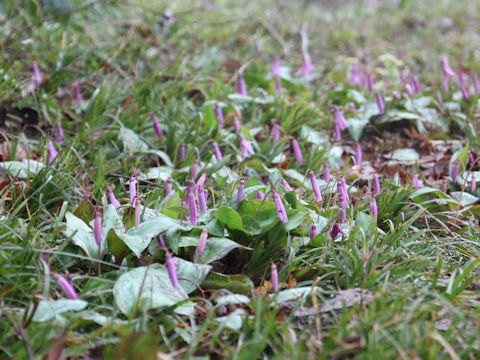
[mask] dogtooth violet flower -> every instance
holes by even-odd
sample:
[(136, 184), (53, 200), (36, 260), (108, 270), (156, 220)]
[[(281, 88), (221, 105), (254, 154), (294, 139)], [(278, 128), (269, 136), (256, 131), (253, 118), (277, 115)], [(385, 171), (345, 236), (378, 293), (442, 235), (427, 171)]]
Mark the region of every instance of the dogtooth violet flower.
[(278, 272), (276, 264), (272, 262), (271, 265), (271, 279), (272, 285), (274, 292), (278, 292), (279, 291), (279, 287)]
[(298, 142), (295, 138), (292, 138), (292, 146), (293, 152), (295, 156), (297, 162), (300, 166), (303, 162), (303, 158), (299, 143)]
[(245, 81), (243, 76), (243, 72), (239, 72), (237, 76), (237, 90), (240, 95), (242, 95), (246, 96), (247, 94), (247, 89)]
[(344, 179), (342, 177), (337, 183), (337, 187), (339, 195), (339, 203), (341, 208), (345, 208), (348, 204), (349, 202), (349, 198), (346, 183)]
[(152, 120), (155, 133), (158, 139), (161, 140), (163, 139), (163, 137), (159, 123), (157, 116), (154, 114), (152, 114)]
[(97, 209), (95, 214), (94, 227), (94, 238), (97, 245), (98, 246), (102, 245), (101, 244), (102, 238), (102, 214), (100, 209)]
[(460, 85), (460, 89), (462, 93), (464, 100), (468, 103), (470, 103), (470, 99), (467, 91), (465, 87), (461, 86)]
[(77, 105), (81, 105), (83, 103), (83, 99), (82, 97), (80, 88), (78, 83), (76, 83), (75, 86), (75, 97), (76, 103)]
[(374, 196), (373, 195), (369, 198), (371, 198), (370, 205), (370, 210), (374, 218), (375, 222), (375, 224), (377, 223), (378, 213), (378, 211), (376, 201)]
[(200, 236), (197, 249), (197, 253), (200, 255), (203, 254), (203, 253), (205, 249), (208, 236), (208, 227), (204, 227)]
[(214, 152), (215, 157), (218, 162), (220, 162), (223, 158), (221, 152), (217, 143), (215, 142), (213, 142), (212, 145)]
[(61, 289), (64, 293), (69, 299), (74, 300), (78, 299), (78, 296), (72, 283), (70, 282), (60, 275), (56, 273), (52, 273), (57, 283)]
[(471, 186), (471, 191), (472, 193), (475, 192), (476, 188), (476, 182), (475, 175), (476, 174), (472, 173)]
[(218, 103), (216, 103), (215, 106), (215, 113), (219, 123), (219, 127), (223, 128), (224, 126), (224, 117), (222, 109)]
[(135, 230), (138, 230), (140, 224), (142, 209), (142, 205), (141, 201), (139, 197), (137, 197), (135, 203), (134, 222), (135, 226)]
[(291, 186), (285, 179), (281, 179), (281, 183), (285, 189), (285, 190), (290, 191), (294, 191), (294, 190)]
[(449, 86), (448, 84), (450, 75), (451, 76), (455, 76), (455, 72), (451, 69), (448, 58), (445, 55), (442, 60), (443, 83), (443, 90), (446, 94), (449, 90)]
[(173, 259), (170, 253), (166, 250), (165, 255), (166, 262), (166, 266), (170, 281), (174, 289), (179, 290), (180, 290), (176, 269)]
[(236, 115), (233, 116), (233, 121), (234, 129), (237, 131), (239, 131), (241, 127), (241, 125), (240, 118)]
[(362, 149), (360, 144), (358, 142), (356, 145), (355, 155), (356, 157), (356, 162), (357, 166), (360, 166), (362, 162)]
[(43, 79), (42, 75), (38, 66), (37, 60), (36, 62), (34, 59), (33, 64), (33, 73), (34, 71), (33, 81), (36, 86), (38, 86), (42, 83)]
[(107, 192), (109, 200), (112, 205), (114, 205), (115, 209), (118, 209), (121, 205), (119, 201), (116, 198), (114, 194), (113, 190), (109, 185), (107, 188)]
[(297, 73), (298, 74), (305, 76), (309, 76), (312, 75), (312, 66), (311, 62), (310, 57), (308, 54), (308, 53), (303, 55), (303, 61)]
[(199, 159), (200, 158), (196, 157), (193, 162), (191, 170), (192, 178), (195, 179), (197, 177), (198, 173), (198, 167)]
[(244, 179), (241, 179), (239, 183), (238, 192), (237, 191), (236, 201), (237, 206), (240, 203), (244, 189), (245, 181)]
[(56, 126), (56, 141), (57, 143), (61, 143), (64, 137), (64, 132), (60, 121), (57, 121)]
[(204, 189), (201, 187), (197, 187), (197, 194), (199, 209), (202, 213), (206, 211), (207, 210), (206, 201), (206, 195)]
[(264, 195), (262, 191), (259, 190), (256, 192), (255, 199), (259, 200), (263, 200), (264, 199)]
[(197, 187), (203, 187), (207, 178), (207, 176), (205, 173), (201, 175), (199, 179), (195, 185)]
[(340, 111), (338, 107), (338, 106), (335, 105), (334, 108), (335, 117), (335, 121), (337, 124), (340, 130), (341, 131), (342, 131), (348, 128), (348, 124), (343, 115)]
[(373, 191), (374, 195), (376, 195), (380, 193), (381, 191), (380, 181), (379, 180), (378, 175), (375, 174), (373, 178)]
[(246, 139), (245, 138), (241, 133), (240, 135), (240, 139), (241, 155), (242, 159), (244, 159), (250, 155), (253, 155), (255, 152), (251, 144), (251, 142)]
[(58, 152), (55, 148), (51, 140), (48, 140), (47, 146), (48, 150), (48, 164), (50, 164), (54, 161), (58, 154)]
[(310, 180), (315, 197), (317, 203), (319, 203), (323, 200), (321, 194), (319, 185), (314, 172), (313, 171), (309, 169)]
[(383, 99), (379, 91), (377, 89), (376, 94), (376, 100), (378, 109), (380, 114), (383, 115), (385, 112), (385, 108), (384, 104)]
[(452, 166), (451, 173), (452, 181), (455, 185), (459, 171), (460, 164), (457, 160)]
[(358, 85), (359, 81), (359, 73), (358, 64), (356, 63), (352, 65), (351, 76), (350, 84), (353, 86), (354, 86)]
[(169, 196), (172, 192), (172, 179), (169, 177), (168, 177), (165, 183), (165, 190), (166, 196)]
[(272, 131), (273, 135), (273, 139), (275, 143), (278, 143), (281, 137), (281, 128), (277, 121), (275, 121), (274, 123), (273, 121), (273, 126)]
[(443, 107), (443, 101), (441, 93), (439, 90), (436, 91), (437, 101), (440, 107)]
[(288, 221), (288, 218), (282, 201), (278, 193), (274, 192), (273, 194), (274, 198), (274, 202), (276, 207), (277, 214), (280, 220), (280, 221), (284, 222), (284, 223)]
[(189, 213), (190, 219), (192, 226), (196, 226), (197, 222), (197, 210), (195, 197), (194, 192), (194, 190), (188, 187), (187, 192), (187, 204), (189, 209)]
[(129, 186), (130, 205), (134, 205), (135, 200), (136, 196), (136, 177), (132, 176), (131, 178), (130, 176)]
[(312, 223), (312, 224), (309, 231), (309, 235), (310, 239), (312, 239), (318, 235), (318, 232), (317, 227), (315, 223)]
[(346, 221), (346, 208), (341, 208), (340, 211), (340, 222), (343, 223)]
[(459, 67), (458, 72), (458, 79), (460, 87), (465, 87), (466, 85), (466, 83), (463, 71), (461, 67)]
[(332, 240), (336, 238), (341, 233), (343, 238), (345, 235), (339, 224), (336, 222), (334, 222), (331, 228), (330, 232), (330, 236)]
[(323, 168), (324, 172), (324, 181), (327, 183), (329, 183), (330, 179), (330, 171), (329, 167), (327, 163), (325, 163)]

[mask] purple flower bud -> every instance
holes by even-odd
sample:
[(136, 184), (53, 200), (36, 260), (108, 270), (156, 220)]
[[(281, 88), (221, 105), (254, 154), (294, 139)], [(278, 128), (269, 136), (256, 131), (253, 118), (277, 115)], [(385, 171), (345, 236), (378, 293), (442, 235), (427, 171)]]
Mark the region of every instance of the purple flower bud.
[(271, 265), (271, 280), (274, 292), (278, 292), (279, 290), (279, 285), (278, 272), (276, 264), (272, 262)]
[(222, 161), (223, 158), (221, 152), (217, 143), (215, 142), (213, 142), (212, 145), (214, 152), (215, 157), (218, 162)]
[(194, 163), (193, 161), (191, 172), (193, 180), (194, 179), (197, 177), (198, 173), (198, 167), (199, 159), (198, 157), (194, 159)]
[(327, 163), (325, 163), (323, 168), (324, 172), (324, 181), (327, 183), (329, 183), (330, 179), (330, 171), (329, 167)]
[(442, 60), (442, 69), (444, 77), (447, 78), (450, 76), (455, 76), (455, 74), (453, 70), (451, 69), (448, 58), (447, 56), (444, 56)]
[(177, 274), (175, 265), (173, 259), (171, 255), (167, 250), (165, 254), (167, 272), (168, 272), (171, 283), (174, 289), (179, 290), (180, 290), (180, 286), (179, 286)]
[(233, 118), (233, 122), (234, 128), (236, 131), (239, 131), (241, 127), (241, 123), (239, 117), (235, 115)]
[(242, 95), (246, 96), (247, 94), (247, 89), (245, 81), (242, 72), (239, 72), (237, 76), (237, 90), (240, 95)]
[(471, 191), (472, 193), (475, 192), (476, 188), (476, 182), (475, 175), (473, 172), (472, 174), (471, 187)]
[(170, 196), (172, 192), (172, 179), (169, 177), (168, 177), (165, 183), (165, 188), (166, 196)]
[(83, 103), (83, 99), (82, 97), (80, 88), (78, 83), (76, 83), (75, 86), (75, 95), (76, 103), (77, 105), (81, 105)]
[(469, 161), (472, 166), (474, 165), (475, 161), (473, 154), (470, 150), (469, 153)]
[(60, 121), (57, 121), (56, 126), (56, 141), (57, 143), (61, 143), (63, 139), (64, 135), (64, 132)]
[(52, 273), (57, 283), (66, 296), (70, 299), (74, 300), (78, 299), (78, 296), (73, 285), (70, 282), (60, 275), (56, 273)]
[(346, 208), (341, 208), (340, 211), (340, 222), (343, 223), (346, 221)]
[(48, 140), (47, 146), (48, 148), (48, 164), (50, 164), (54, 161), (58, 154), (58, 153), (55, 148), (51, 140)]
[(135, 203), (134, 222), (135, 226), (135, 230), (138, 230), (139, 225), (140, 225), (142, 210), (142, 205), (141, 201), (139, 197), (137, 197)]
[(317, 203), (319, 203), (323, 200), (321, 194), (319, 185), (315, 175), (313, 171), (311, 170), (309, 170), (310, 174), (310, 179), (313, 190), (315, 197)]
[(34, 74), (33, 81), (36, 86), (38, 86), (42, 83), (43, 79), (42, 75), (38, 66), (37, 60), (36, 62), (34, 59), (33, 64), (33, 68)]
[(347, 188), (346, 183), (344, 178), (343, 178), (338, 181), (337, 185), (339, 196), (339, 203), (341, 208), (343, 208), (347, 206), (349, 202), (349, 197)]
[(102, 214), (100, 209), (97, 209), (95, 214), (94, 229), (94, 238), (97, 245), (99, 246), (101, 245), (102, 237)]
[(279, 94), (283, 92), (282, 84), (281, 83), (281, 79), (279, 75), (276, 75), (275, 78), (275, 85), (276, 93)]
[(119, 201), (116, 198), (114, 194), (113, 190), (109, 185), (107, 188), (107, 192), (109, 199), (109, 200), (112, 205), (114, 205), (115, 209), (119, 209), (117, 208), (121, 206), (121, 205)]
[(281, 70), (280, 59), (278, 57), (274, 57), (274, 58), (272, 66), (272, 73), (279, 76), (281, 74)]
[(461, 86), (460, 89), (462, 93), (464, 100), (468, 103), (470, 103), (470, 99), (467, 91), (466, 88)]
[(419, 80), (417, 75), (413, 76), (411, 81), (413, 89), (414, 89), (416, 94), (420, 93), (420, 87)]
[(130, 179), (129, 184), (130, 205), (134, 205), (135, 200), (136, 196), (136, 179), (133, 175)]
[(162, 132), (160, 127), (158, 119), (155, 114), (152, 114), (152, 118), (154, 130), (156, 135), (159, 140), (162, 140), (163, 138)]
[(379, 177), (375, 174), (373, 178), (373, 191), (374, 195), (380, 194), (381, 190), (380, 181), (379, 182)]
[(204, 188), (203, 187), (207, 178), (207, 176), (205, 173), (201, 175), (195, 186), (198, 187)]
[(336, 122), (337, 123), (340, 130), (341, 131), (342, 131), (348, 128), (348, 124), (343, 115), (337, 106), (334, 106), (334, 110)]
[(359, 73), (358, 64), (356, 63), (352, 65), (352, 68), (351, 73), (352, 73), (351, 77), (350, 84), (354, 86), (358, 85), (359, 81)]
[(259, 190), (256, 192), (255, 199), (259, 200), (263, 200), (264, 199), (264, 195), (262, 191)]
[(362, 160), (362, 149), (360, 144), (358, 142), (356, 145), (356, 153), (355, 151), (356, 157), (356, 162), (357, 166), (361, 166)]
[(309, 233), (310, 239), (312, 239), (318, 235), (318, 232), (317, 227), (315, 223), (312, 223), (311, 227), (310, 228)]
[(448, 77), (444, 77), (442, 84), (442, 88), (444, 93), (448, 93), (449, 91), (449, 79)]
[(241, 155), (242, 159), (244, 159), (250, 155), (248, 154), (252, 155), (255, 153), (250, 141), (246, 140), (244, 136), (241, 133), (240, 135), (240, 139)]
[(412, 96), (414, 92), (414, 90), (411, 84), (409, 83), (405, 85), (405, 89), (410, 96)]
[(200, 236), (197, 249), (197, 253), (200, 255), (203, 254), (203, 253), (205, 249), (208, 236), (208, 227), (204, 227)]
[(295, 156), (297, 162), (300, 166), (303, 162), (303, 158), (299, 143), (298, 142), (295, 138), (292, 138), (292, 146), (293, 152)]
[(452, 166), (451, 172), (451, 176), (453, 184), (457, 183), (456, 182), (459, 171), (460, 164), (457, 160)]
[(197, 193), (199, 209), (201, 213), (205, 212), (207, 210), (206, 199), (206, 195), (203, 189), (203, 188), (199, 187), (201, 188), (197, 188)]
[(224, 117), (222, 109), (218, 103), (216, 103), (215, 106), (215, 112), (219, 123), (219, 127), (222, 128), (224, 127)]
[(376, 201), (374, 197), (372, 196), (371, 195), (370, 210), (372, 213), (375, 221), (375, 225), (377, 223), (378, 213), (378, 211)]
[(188, 188), (187, 191), (187, 202), (189, 209), (189, 213), (190, 219), (192, 226), (196, 226), (197, 222), (197, 210), (195, 197), (194, 192), (192, 189)]
[(443, 101), (442, 96), (440, 92), (440, 91), (437, 90), (436, 94), (437, 96), (437, 101), (440, 107), (443, 107)]
[(383, 115), (385, 112), (385, 108), (383, 100), (381, 95), (379, 91), (376, 91), (376, 100), (378, 109), (380, 114)]
[(339, 127), (337, 122), (334, 122), (334, 127), (335, 139), (336, 141), (340, 141), (341, 139), (341, 131)]
[(309, 76), (312, 75), (312, 67), (310, 59), (308, 55), (306, 56), (304, 55), (302, 64), (297, 73), (298, 74), (305, 76)]
[(419, 180), (419, 178), (418, 174), (414, 174), (412, 177), (412, 182), (413, 186), (417, 189), (421, 188), (423, 186), (423, 182)]
[(182, 142), (180, 146), (180, 163), (183, 163), (185, 158), (186, 151), (185, 148), (185, 144)]
[(343, 238), (345, 235), (340, 226), (338, 223), (334, 222), (331, 228), (330, 232), (330, 236), (333, 241), (339, 234), (343, 234), (342, 235)]
[(473, 78), (473, 82), (474, 86), (475, 95), (480, 95), (480, 89), (479, 80), (477, 74), (474, 74)]
[(237, 194), (236, 201), (237, 206), (240, 203), (242, 196), (244, 188), (245, 182), (245, 181), (243, 178), (242, 180), (240, 180)]
[(273, 124), (273, 130), (272, 128), (273, 135), (273, 139), (275, 143), (278, 143), (281, 137), (281, 128), (279, 124), (275, 121)]
[(285, 189), (285, 190), (290, 191), (294, 191), (294, 190), (290, 185), (285, 179), (281, 179), (281, 183)]
[(285, 223), (288, 221), (288, 218), (282, 201), (278, 193), (274, 192), (273, 194), (274, 198), (274, 202), (276, 207), (277, 214), (280, 220), (281, 221)]
[(459, 67), (458, 72), (458, 79), (460, 87), (464, 87), (466, 86), (466, 82), (463, 71), (461, 67)]
[(157, 237), (157, 238), (160, 248), (165, 250), (166, 248), (163, 238), (161, 234), (160, 233)]

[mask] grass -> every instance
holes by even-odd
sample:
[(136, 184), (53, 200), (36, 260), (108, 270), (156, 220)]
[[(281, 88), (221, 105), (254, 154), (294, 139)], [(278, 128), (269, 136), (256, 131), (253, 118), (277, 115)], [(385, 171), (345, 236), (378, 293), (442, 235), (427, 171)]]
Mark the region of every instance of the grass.
[[(63, 353), (68, 357), (159, 359), (175, 358), (376, 359), (473, 359), (479, 357), (479, 190), (471, 188), (471, 174), (480, 179), (477, 159), (480, 153), (478, 103), (472, 76), (479, 72), (476, 23), (480, 3), (465, 0), (428, 2), (357, 2), (265, 2), (227, 1), (208, 2), (106, 1), (22, 1), (11, 3), (0, 0), (2, 40), (0, 59), (0, 124), (2, 128), (0, 202), (0, 358), (36, 358)], [(184, 202), (197, 160), (199, 177), (206, 173), (207, 211), (198, 214), (198, 224), (191, 225), (189, 208)], [(363, 86), (350, 84), (352, 64), (368, 69), (386, 104), (386, 114), (379, 114), (374, 94)], [(441, 59), (445, 54), (458, 75), (460, 65), (466, 75), (469, 103), (462, 94), (457, 79), (451, 79), (449, 92), (442, 93)], [(160, 233), (173, 257), (185, 299), (172, 286), (165, 267), (165, 252), (156, 239)], [(138, 178), (136, 190), (142, 204), (141, 224), (135, 231), (135, 208), (129, 205), (130, 176)], [(307, 33), (313, 68), (312, 76), (295, 75), (302, 63), (302, 41)], [(344, 177), (350, 193), (345, 222), (341, 222), (337, 181)], [(95, 209), (104, 209), (101, 259), (93, 235)], [(70, 275), (79, 299), (69, 300), (52, 274)], [(350, 126), (335, 141), (333, 104), (339, 107)], [(281, 58), (283, 92), (276, 95), (272, 67), (274, 56)], [(410, 78), (418, 75), (420, 91), (410, 95), (400, 80), (400, 69)], [(278, 218), (273, 193), (279, 193), (289, 219), (284, 225)], [(316, 202), (308, 171), (316, 173), (323, 199)], [(243, 71), (249, 98), (237, 95), (237, 74)], [(209, 230), (206, 251), (199, 257), (197, 247), (203, 227)], [(272, 290), (271, 261), (279, 268), (280, 292)], [(240, 134), (253, 145), (254, 154), (242, 157)], [(291, 146), (293, 137), (299, 142), (304, 161), (300, 165)], [(59, 156), (49, 165), (47, 140), (52, 140)], [(122, 205), (118, 212), (109, 204), (108, 185)], [(374, 172), (381, 177), (381, 193), (371, 195)], [(151, 114), (157, 115), (164, 138), (155, 137)], [(34, 60), (42, 73), (41, 85), (33, 86)], [(226, 126), (220, 128), (214, 105), (221, 104)], [(331, 227), (338, 222), (345, 234), (332, 239)], [(364, 149), (361, 167), (354, 156), (357, 142)], [(54, 141), (59, 121), (66, 135), (60, 143)], [(379, 207), (376, 224), (370, 208), (372, 195)], [(218, 143), (223, 159), (215, 159), (211, 142)], [(454, 183), (450, 169), (458, 161), (461, 169)], [(275, 120), (282, 130), (277, 142), (272, 134)], [(323, 182), (325, 163), (331, 168), (331, 181)], [(246, 182), (239, 204), (236, 200), (241, 178)], [(75, 85), (79, 85), (83, 102), (75, 102)], [(318, 235), (309, 239), (311, 223), (316, 223)], [(167, 197), (166, 179), (171, 178), (173, 194)], [(374, 296), (358, 298), (361, 289)], [(346, 297), (331, 307), (339, 293)], [(254, 199), (259, 190), (266, 199)], [(289, 192), (282, 179), (294, 188)], [(242, 126), (235, 129), (235, 116)]]

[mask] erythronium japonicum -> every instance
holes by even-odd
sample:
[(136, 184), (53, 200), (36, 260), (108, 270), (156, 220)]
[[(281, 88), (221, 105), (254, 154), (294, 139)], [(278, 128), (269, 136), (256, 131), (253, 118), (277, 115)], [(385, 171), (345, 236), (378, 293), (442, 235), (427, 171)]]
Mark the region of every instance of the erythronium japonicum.
[(294, 155), (298, 164), (301, 165), (303, 162), (303, 158), (300, 146), (298, 142), (295, 138), (292, 138), (292, 147)]
[(264, 199), (264, 195), (262, 191), (259, 190), (256, 192), (255, 199), (259, 200), (263, 200)]
[(74, 300), (78, 299), (78, 296), (73, 284), (66, 279), (60, 275), (56, 273), (52, 273), (57, 283), (61, 289), (64, 293), (69, 299)]
[(330, 180), (330, 171), (329, 167), (327, 163), (325, 163), (323, 168), (324, 172), (324, 181), (328, 184)]
[(273, 139), (275, 143), (276, 144), (277, 144), (281, 137), (281, 128), (277, 121), (273, 122), (273, 127), (272, 131), (273, 135)]
[(121, 205), (119, 201), (116, 198), (114, 194), (113, 190), (109, 185), (107, 188), (107, 192), (109, 200), (112, 205), (114, 205), (115, 209), (118, 209)]
[(281, 221), (285, 223), (288, 221), (288, 218), (282, 201), (278, 193), (274, 192), (273, 194), (274, 198), (274, 202), (276, 207), (277, 214), (280, 220)]
[(236, 201), (235, 201), (237, 205), (240, 203), (244, 189), (245, 181), (244, 179), (241, 179), (239, 183), (238, 192), (237, 191)]
[(48, 140), (47, 146), (48, 150), (48, 163), (50, 164), (54, 161), (58, 154), (58, 153), (53, 144), (51, 140)]
[(317, 227), (315, 223), (312, 223), (311, 227), (310, 228), (309, 233), (310, 239), (312, 239), (318, 235), (318, 232)]
[(204, 172), (204, 174), (202, 174), (195, 185), (197, 187), (203, 187), (207, 178), (207, 176)]
[(158, 119), (155, 114), (152, 114), (152, 120), (155, 133), (158, 139), (161, 140), (163, 139), (163, 137), (159, 123)]
[(223, 158), (223, 157), (219, 148), (218, 144), (215, 142), (212, 143), (212, 149), (213, 147), (215, 157), (218, 162), (220, 162)]
[(272, 285), (274, 292), (278, 292), (279, 291), (279, 287), (278, 272), (276, 264), (272, 262), (271, 265), (271, 279)]
[(345, 208), (348, 204), (349, 203), (349, 199), (347, 187), (344, 178), (343, 178), (338, 181), (337, 186), (338, 191), (339, 195), (339, 203), (341, 208)]
[(197, 249), (197, 253), (200, 255), (203, 254), (203, 253), (205, 249), (208, 236), (208, 227), (204, 227), (200, 236), (198, 245)]
[(370, 210), (374, 218), (375, 222), (375, 224), (377, 223), (378, 213), (377, 204), (374, 196), (372, 194), (370, 204)]
[(167, 271), (170, 279), (170, 281), (174, 289), (179, 290), (180, 290), (180, 286), (178, 280), (176, 269), (173, 259), (170, 253), (166, 250), (165, 254), (166, 264)]
[(60, 121), (57, 121), (56, 126), (56, 141), (57, 143), (61, 143), (64, 137), (64, 132)]
[(191, 170), (192, 178), (195, 180), (198, 174), (198, 169), (199, 159), (198, 157), (194, 159)]
[(331, 228), (330, 232), (330, 236), (333, 241), (339, 234), (342, 234), (342, 236), (346, 236), (345, 235), (339, 224), (336, 222), (334, 222)]
[(194, 192), (194, 190), (188, 187), (187, 192), (187, 204), (189, 209), (189, 213), (191, 224), (196, 227), (197, 221), (197, 210), (195, 197)]
[(139, 197), (137, 197), (135, 202), (135, 206), (134, 219), (135, 229), (138, 230), (140, 223), (142, 211), (142, 205), (141, 201)]
[(346, 220), (346, 208), (340, 208), (340, 215), (339, 219), (341, 223), (344, 223)]
[(281, 179), (281, 183), (285, 189), (285, 190), (290, 191), (294, 191), (294, 190), (291, 186), (285, 179)]
[(446, 94), (449, 90), (449, 86), (448, 83), (450, 75), (451, 76), (455, 76), (455, 72), (451, 69), (449, 62), (448, 57), (444, 56), (442, 60), (443, 83), (443, 90)]
[(222, 109), (218, 103), (216, 103), (215, 106), (215, 113), (218, 120), (219, 126), (221, 128), (225, 127), (224, 126), (224, 117)]
[(83, 103), (83, 99), (82, 97), (80, 88), (78, 83), (76, 83), (75, 86), (75, 97), (76, 103), (77, 105), (81, 105)]
[(129, 184), (129, 190), (130, 204), (133, 206), (136, 198), (136, 177), (132, 176), (130, 179)]
[(239, 72), (237, 76), (237, 90), (240, 95), (242, 95), (246, 96), (247, 94), (247, 89), (245, 81), (243, 76), (243, 72)]
[(356, 145), (355, 156), (356, 154), (356, 162), (357, 166), (361, 166), (362, 160), (362, 149), (360, 144), (358, 142)]
[(451, 176), (453, 184), (457, 183), (456, 182), (459, 171), (460, 163), (457, 161), (452, 165)]
[(37, 60), (36, 62), (34, 59), (33, 64), (33, 70), (34, 74), (33, 81), (36, 86), (38, 86), (42, 83), (43, 79), (42, 75), (38, 66)]
[(338, 126), (340, 131), (342, 131), (348, 128), (348, 124), (343, 115), (338, 107), (339, 106), (334, 106), (335, 120)]
[(253, 155), (255, 152), (250, 142), (241, 134), (240, 135), (240, 139), (241, 155), (242, 159), (244, 159), (250, 155)]
[(319, 185), (315, 175), (313, 171), (311, 170), (309, 170), (310, 175), (310, 179), (312, 187), (315, 197), (317, 203), (319, 203), (323, 200), (321, 194)]
[(476, 188), (476, 182), (475, 175), (473, 172), (472, 174), (471, 187), (471, 191), (472, 193), (475, 192)]
[(206, 199), (206, 194), (203, 188), (201, 187), (197, 187), (197, 193), (199, 209), (202, 213), (206, 211), (207, 210)]
[(350, 84), (354, 86), (358, 85), (359, 81), (359, 73), (358, 64), (356, 63), (352, 65), (352, 69), (351, 73), (352, 73), (351, 77)]
[(169, 177), (168, 177), (165, 183), (165, 190), (166, 196), (169, 196), (172, 192), (172, 179)]
[(96, 211), (94, 223), (94, 238), (97, 245), (98, 246), (100, 247), (101, 246), (102, 236), (102, 214), (100, 209), (97, 209)]
[(376, 94), (376, 100), (378, 109), (380, 114), (383, 115), (385, 112), (385, 108), (383, 100), (381, 95), (379, 91), (377, 89)]
[(380, 193), (381, 191), (380, 183), (378, 175), (375, 174), (373, 178), (373, 194), (376, 195)]

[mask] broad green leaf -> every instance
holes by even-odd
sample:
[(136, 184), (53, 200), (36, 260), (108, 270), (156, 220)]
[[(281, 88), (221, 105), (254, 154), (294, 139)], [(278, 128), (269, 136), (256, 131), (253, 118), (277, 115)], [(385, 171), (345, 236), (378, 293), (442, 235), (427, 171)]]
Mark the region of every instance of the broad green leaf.
[[(198, 289), (197, 285), (201, 285), (201, 284), (208, 274), (212, 268), (210, 265), (199, 264), (193, 263), (177, 257), (173, 258), (177, 271), (177, 275), (179, 279), (180, 284), (187, 294), (189, 294), (194, 291)], [(188, 280), (183, 280), (182, 278), (186, 279)]]
[(202, 287), (206, 289), (217, 290), (223, 290), (223, 289), (231, 291), (231, 292), (246, 295), (251, 295), (254, 288), (254, 286), (250, 278), (247, 276), (239, 274), (237, 275), (225, 275), (214, 272), (211, 271), (202, 283)]
[(294, 229), (302, 224), (306, 217), (306, 213), (302, 211), (294, 210), (287, 210), (288, 221), (284, 224), (286, 231), (290, 231)]
[(225, 206), (220, 206), (217, 210), (215, 214), (215, 218), (216, 218), (226, 227), (231, 230), (235, 230), (244, 231), (242, 219), (240, 215), (236, 211), (229, 207)]
[[(87, 256), (94, 259), (98, 259), (98, 246), (95, 241), (93, 233), (93, 229), (91, 228), (84, 222), (79, 218), (68, 211), (65, 216), (66, 222), (66, 228), (64, 232), (66, 237), (71, 237), (73, 243), (81, 248), (85, 252)], [(106, 242), (102, 241), (101, 255), (105, 254), (105, 243)], [(103, 233), (106, 235), (105, 228)]]
[[(213, 237), (207, 239), (206, 246), (201, 258), (196, 252), (195, 257), (195, 261), (203, 264), (207, 264), (220, 259), (224, 257), (235, 248), (241, 248), (247, 250), (251, 250), (250, 248), (246, 247), (235, 242), (227, 238), (219, 238)], [(183, 236), (179, 243), (179, 247), (197, 247), (199, 239), (198, 237), (188, 236)]]
[(69, 299), (61, 299), (53, 301), (46, 301), (42, 300), (40, 301), (33, 317), (33, 321), (38, 322), (46, 322), (55, 319), (57, 315), (66, 312), (79, 311), (84, 309), (88, 304), (86, 301), (78, 299), (77, 300)]
[(22, 160), (24, 161), (10, 161), (0, 162), (0, 167), (13, 177), (23, 178), (27, 178), (31, 175), (37, 174), (44, 168), (44, 164), (40, 162), (27, 159)]
[(160, 167), (155, 167), (151, 168), (146, 172), (148, 173), (143, 173), (137, 178), (140, 180), (159, 180), (166, 181), (170, 176), (171, 178), (173, 170), (172, 167), (166, 166), (158, 166)]
[(139, 152), (146, 152), (148, 149), (148, 145), (140, 139), (140, 137), (132, 130), (122, 126), (119, 132), (119, 136), (123, 144), (124, 150), (125, 150), (132, 154)]

